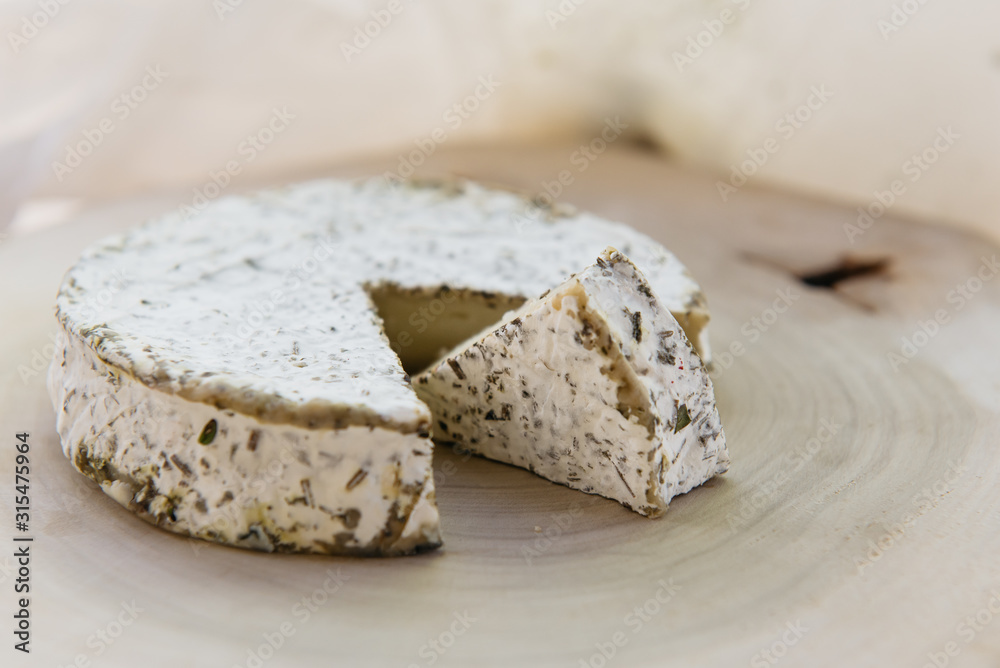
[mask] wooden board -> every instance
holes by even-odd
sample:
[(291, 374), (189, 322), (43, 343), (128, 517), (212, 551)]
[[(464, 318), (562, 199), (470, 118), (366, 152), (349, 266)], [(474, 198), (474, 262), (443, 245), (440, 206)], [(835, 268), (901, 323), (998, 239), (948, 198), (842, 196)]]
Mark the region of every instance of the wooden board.
[[(662, 520), (647, 520), (613, 503), (549, 483), (523, 470), (440, 451), (435, 456), (445, 545), (439, 553), (404, 559), (366, 560), (265, 555), (196, 542), (155, 529), (128, 513), (72, 469), (59, 450), (42, 374), (31, 375), (53, 332), (52, 302), (61, 274), (87, 242), (190, 199), (190, 193), (112, 204), (86, 213), (75, 223), (0, 244), (2, 348), (0, 393), (2, 536), (13, 535), (13, 433), (27, 430), (32, 436), (33, 655), (16, 658), (7, 628), (1, 664), (125, 666), (604, 666), (921, 666), (936, 660), (959, 666), (996, 666), (1000, 661), (1000, 362), (993, 343), (1000, 328), (1000, 281), (993, 280), (995, 246), (962, 233), (881, 218), (851, 245), (844, 229), (858, 214), (839, 207), (746, 187), (722, 202), (711, 178), (681, 171), (646, 152), (611, 150), (580, 172), (569, 145), (551, 148), (454, 151), (433, 156), (421, 173), (451, 172), (538, 191), (565, 169), (574, 181), (559, 199), (629, 223), (663, 241), (687, 263), (710, 297), (718, 399), (732, 454), (732, 472), (677, 500)], [(0, 610), (10, 627), (14, 601), (10, 557), (0, 559)], [(395, 159), (326, 171), (341, 175), (379, 174), (399, 161)], [(904, 337), (917, 339), (913, 359), (891, 362)], [(829, 273), (847, 257), (850, 278)]]

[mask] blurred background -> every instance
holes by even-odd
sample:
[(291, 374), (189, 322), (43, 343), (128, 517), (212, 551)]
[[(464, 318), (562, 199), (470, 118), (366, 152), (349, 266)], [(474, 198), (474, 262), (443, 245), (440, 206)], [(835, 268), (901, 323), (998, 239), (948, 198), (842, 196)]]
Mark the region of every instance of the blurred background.
[(1000, 238), (1000, 128), (1000, 4), (983, 0), (844, 0), (840, 2), (755, 0), (289, 0), (279, 3), (254, 0), (8, 0), (0, 3), (0, 228), (16, 229), (62, 221), (90, 202), (189, 187), (194, 201), (215, 196), (233, 184), (280, 180), (365, 156), (399, 156), (397, 174), (405, 176), (433, 152), (460, 145), (559, 143), (601, 137), (641, 147), (715, 175), (720, 198), (733, 197), (747, 183), (806, 193), (856, 208), (860, 225), (890, 210), (912, 218), (961, 226)]
[[(35, 525), (35, 666), (253, 666), (262, 641), (284, 628), (300, 597), (323, 591), (332, 562), (307, 558), (290, 562), (171, 537), (137, 520), (73, 470), (60, 453), (45, 378), (59, 327), (51, 312), (60, 278), (86, 245), (158, 211), (196, 211), (218, 197), (267, 184), (372, 169), (394, 178), (444, 165), (464, 165), (536, 188), (560, 187), (553, 165), (576, 179), (564, 198), (665, 240), (703, 284), (713, 310), (714, 382), (734, 457), (729, 475), (677, 504), (656, 527), (610, 503), (578, 506), (573, 492), (520, 471), (439, 450), (438, 487), (448, 548), (437, 557), (404, 563), (338, 562), (353, 579), (266, 666), (349, 665), (363, 655), (388, 665), (552, 665), (609, 665), (605, 649), (628, 637), (615, 665), (950, 666), (1000, 666), (1000, 622), (965, 636), (962, 619), (998, 619), (1000, 593), (1000, 357), (995, 352), (1000, 306), (995, 256), (1000, 224), (1000, 1), (977, 0), (0, 0), (0, 420), (9, 435), (31, 431)], [(634, 641), (628, 611), (659, 602), (660, 577), (684, 589)], [(423, 652), (464, 610), (483, 620), (444, 657)], [(116, 624), (126, 603), (148, 610), (108, 652), (90, 641)], [(14, 614), (14, 551), (0, 555), (0, 614)], [(0, 516), (14, 520), (15, 489), (0, 486)], [(800, 621), (812, 631), (794, 650), (787, 634)], [(14, 453), (0, 456), (0, 475), (12, 486)], [(923, 221), (989, 237), (987, 241), (922, 226)], [(883, 217), (886, 224), (845, 253), (848, 244)], [(778, 320), (781, 295), (798, 304)]]

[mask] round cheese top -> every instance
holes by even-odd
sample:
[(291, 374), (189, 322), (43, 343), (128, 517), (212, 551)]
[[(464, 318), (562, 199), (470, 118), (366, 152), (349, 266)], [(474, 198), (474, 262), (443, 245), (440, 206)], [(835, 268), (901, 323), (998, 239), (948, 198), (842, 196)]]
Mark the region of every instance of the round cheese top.
[[(430, 413), (415, 395), (377, 307), (381, 294), (397, 294), (395, 319), (408, 324), (407, 336), (416, 338), (436, 313), (494, 299), (533, 299), (593, 262), (606, 246), (615, 246), (641, 267), (657, 295), (685, 327), (692, 342), (704, 352), (707, 312), (701, 291), (680, 262), (656, 242), (626, 226), (561, 208), (541, 207), (520, 196), (466, 182), (388, 184), (381, 178), (357, 182), (323, 180), (216, 201), (195, 216), (167, 215), (89, 249), (66, 276), (57, 301), (58, 317), (69, 334), (82, 340), (103, 361), (157, 390), (251, 416), (262, 422), (323, 429), (363, 425), (413, 432), (428, 432)], [(406, 298), (423, 300), (406, 313)]]

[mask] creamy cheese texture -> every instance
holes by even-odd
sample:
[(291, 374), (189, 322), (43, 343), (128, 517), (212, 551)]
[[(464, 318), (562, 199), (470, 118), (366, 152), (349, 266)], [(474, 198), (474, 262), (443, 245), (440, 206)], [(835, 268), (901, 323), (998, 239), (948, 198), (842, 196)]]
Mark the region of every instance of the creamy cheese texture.
[(506, 310), (561, 284), (611, 244), (640, 264), (659, 298), (706, 356), (708, 312), (701, 291), (680, 262), (656, 242), (626, 226), (562, 208), (541, 207), (521, 196), (460, 181), (395, 184), (378, 179), (355, 182), (324, 180), (215, 201), (196, 216), (168, 215), (91, 247), (67, 273), (56, 303), (63, 339), (50, 369), (49, 384), (65, 453), (76, 467), (122, 504), (163, 528), (228, 544), (265, 550), (400, 555), (440, 545), (431, 466), (432, 415), (411, 387), (408, 370), (500, 318)]
[(729, 458), (709, 376), (677, 322), (663, 306), (639, 270), (616, 249), (606, 249), (593, 265), (541, 297), (524, 305), (498, 325), (456, 347), (415, 379), (414, 387), (436, 417), (435, 437), (487, 457), (523, 467), (551, 480), (587, 492), (609, 497), (646, 516), (660, 516), (672, 499), (728, 469)]

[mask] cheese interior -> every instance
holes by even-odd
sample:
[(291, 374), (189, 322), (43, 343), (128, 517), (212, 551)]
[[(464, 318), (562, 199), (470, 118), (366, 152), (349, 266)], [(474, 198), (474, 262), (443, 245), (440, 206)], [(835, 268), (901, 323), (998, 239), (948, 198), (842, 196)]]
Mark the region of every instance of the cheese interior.
[(434, 437), (489, 458), (524, 467), (550, 480), (614, 499), (643, 515), (661, 515), (674, 495), (686, 492), (728, 468), (728, 455), (708, 375), (676, 320), (662, 306), (637, 268), (615, 249), (608, 249), (592, 266), (543, 296), (508, 314), (503, 322), (459, 344), (414, 380), (415, 390), (432, 412)]

